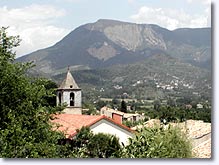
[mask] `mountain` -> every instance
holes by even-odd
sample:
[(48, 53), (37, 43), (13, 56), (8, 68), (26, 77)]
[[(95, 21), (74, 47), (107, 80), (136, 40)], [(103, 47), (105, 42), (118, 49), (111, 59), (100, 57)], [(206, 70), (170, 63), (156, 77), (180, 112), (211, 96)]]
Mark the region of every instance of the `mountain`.
[(188, 28), (178, 29), (171, 31), (156, 25), (148, 24), (137, 24), (118, 21), (101, 19), (94, 23), (89, 23), (76, 28), (60, 41), (53, 46), (45, 49), (39, 50), (19, 58), (16, 60), (21, 62), (32, 61), (36, 64), (35, 71), (51, 75), (54, 75), (66, 71), (66, 67), (69, 66), (75, 70), (93, 69), (110, 67), (115, 65), (119, 65), (131, 64), (148, 59), (149, 58), (160, 54), (172, 57), (182, 62), (188, 63), (196, 67), (211, 69), (211, 28), (188, 29)]
[(31, 70), (30, 75), (49, 77), (60, 84), (66, 74), (66, 69), (69, 66), (77, 83), (83, 90), (83, 100), (88, 100), (94, 102), (102, 97), (110, 97), (108, 98), (120, 97), (123, 93), (127, 94), (129, 98), (146, 99), (163, 99), (165, 100), (171, 97), (175, 98), (188, 97), (195, 99), (199, 99), (210, 102), (211, 100), (211, 28), (198, 28), (194, 29), (186, 28), (178, 29), (171, 31), (156, 25), (148, 24), (137, 24), (111, 20), (99, 20), (96, 22), (83, 25), (74, 30), (53, 46), (29, 54), (15, 60), (21, 62), (34, 61), (36, 66)]

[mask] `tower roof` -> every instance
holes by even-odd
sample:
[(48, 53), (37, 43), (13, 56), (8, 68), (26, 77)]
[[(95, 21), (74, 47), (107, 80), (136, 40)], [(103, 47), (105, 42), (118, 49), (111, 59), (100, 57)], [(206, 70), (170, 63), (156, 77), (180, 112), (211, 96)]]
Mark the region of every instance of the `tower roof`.
[(66, 77), (63, 81), (58, 89), (80, 89), (76, 83), (71, 73), (70, 72), (69, 68), (66, 76)]

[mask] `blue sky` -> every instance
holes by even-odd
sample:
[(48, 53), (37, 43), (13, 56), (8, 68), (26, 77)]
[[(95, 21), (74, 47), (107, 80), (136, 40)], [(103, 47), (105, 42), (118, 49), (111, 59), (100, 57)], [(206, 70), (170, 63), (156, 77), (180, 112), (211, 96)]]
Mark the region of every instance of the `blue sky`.
[(211, 23), (210, 6), (210, 0), (18, 0), (0, 0), (0, 26), (9, 26), (8, 32), (12, 35), (19, 35), (22, 40), (21, 46), (16, 49), (17, 57), (31, 52), (40, 49), (53, 45), (60, 40), (71, 31), (77, 27), (86, 23), (96, 22), (99, 19), (111, 19), (129, 22), (140, 23), (156, 24), (170, 30), (173, 30), (177, 28), (189, 27), (193, 28), (204, 27), (209, 27)]

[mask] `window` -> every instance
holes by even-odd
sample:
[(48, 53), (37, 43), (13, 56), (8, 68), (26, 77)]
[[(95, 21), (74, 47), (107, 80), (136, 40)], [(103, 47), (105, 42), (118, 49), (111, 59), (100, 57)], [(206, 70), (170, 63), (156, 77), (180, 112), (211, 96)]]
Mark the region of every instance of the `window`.
[(75, 97), (74, 93), (71, 92), (70, 95), (70, 106), (74, 106), (74, 97)]
[(74, 86), (70, 85), (70, 89), (71, 88)]

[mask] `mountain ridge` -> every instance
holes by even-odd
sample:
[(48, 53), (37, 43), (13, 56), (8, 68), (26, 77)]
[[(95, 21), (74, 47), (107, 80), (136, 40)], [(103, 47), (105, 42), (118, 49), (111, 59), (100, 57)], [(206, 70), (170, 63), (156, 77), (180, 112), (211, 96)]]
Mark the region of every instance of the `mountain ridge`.
[(24, 62), (34, 61), (36, 66), (31, 70), (31, 75), (42, 75), (50, 78), (58, 84), (64, 79), (68, 67), (70, 68), (77, 83), (83, 90), (83, 96), (90, 101), (95, 101), (100, 97), (108, 97), (112, 98), (120, 96), (124, 93), (128, 94), (130, 98), (145, 99), (166, 99), (170, 97), (178, 98), (187, 97), (199, 98), (210, 101), (211, 99), (211, 28), (182, 28), (171, 31), (157, 25), (149, 24), (138, 24), (112, 20), (107, 20), (103, 19), (96, 22), (83, 25), (75, 29), (54, 45), (48, 48), (36, 51), (30, 54), (17, 59), (15, 61)]
[(134, 63), (146, 59), (150, 56), (161, 53), (162, 54), (167, 54), (175, 58), (177, 58), (194, 65), (202, 67), (206, 65), (211, 65), (211, 28), (199, 28), (195, 29), (187, 28), (178, 29), (171, 31), (154, 24), (140, 24), (123, 22), (114, 20), (101, 19), (96, 22), (83, 25), (77, 28), (71, 32), (61, 40), (54, 45), (48, 48), (39, 50), (19, 58), (16, 60), (21, 62), (32, 61), (36, 64), (35, 69), (48, 74), (52, 74), (59, 70), (68, 66), (74, 66), (78, 65), (83, 66), (86, 68), (101, 68), (112, 66), (118, 64), (125, 64)]

